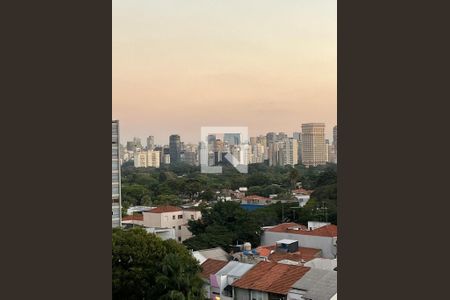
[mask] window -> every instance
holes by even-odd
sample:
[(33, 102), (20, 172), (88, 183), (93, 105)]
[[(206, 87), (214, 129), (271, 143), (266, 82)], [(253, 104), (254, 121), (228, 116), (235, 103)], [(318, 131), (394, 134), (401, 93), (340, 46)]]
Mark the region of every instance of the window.
[(253, 291), (252, 290), (251, 295), (252, 300), (263, 300), (264, 293), (257, 291)]
[(183, 219), (183, 215), (178, 215), (178, 219)]
[(175, 215), (174, 216), (173, 214), (172, 219), (175, 220)]
[(178, 230), (181, 230), (181, 226), (178, 226)]
[(191, 215), (191, 219), (193, 220), (194, 219), (194, 215)]
[(172, 226), (173, 229), (177, 228), (175, 227), (177, 226)]
[(178, 237), (178, 241), (181, 242), (181, 237)]
[(227, 285), (224, 289), (222, 293), (225, 296), (229, 297), (233, 297), (233, 289), (231, 285)]

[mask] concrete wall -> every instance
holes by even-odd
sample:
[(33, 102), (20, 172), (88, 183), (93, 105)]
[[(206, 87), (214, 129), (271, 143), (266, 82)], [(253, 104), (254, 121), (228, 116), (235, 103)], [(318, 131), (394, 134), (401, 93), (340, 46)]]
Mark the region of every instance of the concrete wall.
[(322, 250), (322, 256), (325, 258), (335, 258), (337, 254), (337, 247), (333, 245), (333, 237), (325, 237), (305, 235), (288, 233), (280, 232), (274, 232), (266, 231), (262, 234), (261, 241), (261, 245), (268, 245), (275, 244), (279, 240), (284, 239), (288, 239), (297, 240), (299, 243), (299, 247), (304, 247), (320, 249)]

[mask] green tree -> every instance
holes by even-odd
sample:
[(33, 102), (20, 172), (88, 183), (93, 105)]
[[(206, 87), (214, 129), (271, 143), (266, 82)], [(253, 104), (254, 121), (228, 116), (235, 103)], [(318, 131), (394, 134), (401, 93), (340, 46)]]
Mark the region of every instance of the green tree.
[(112, 236), (112, 279), (113, 299), (148, 300), (158, 299), (183, 300), (191, 300), (204, 299), (203, 292), (203, 282), (199, 276), (200, 266), (185, 247), (172, 240), (164, 241), (152, 234), (146, 233), (143, 229), (135, 228), (128, 230), (114, 228)]
[(145, 187), (141, 185), (137, 184), (132, 184), (130, 185), (124, 185), (122, 188), (122, 195), (123, 201), (129, 204), (130, 205), (142, 205), (144, 201), (144, 197), (149, 195), (149, 190)]

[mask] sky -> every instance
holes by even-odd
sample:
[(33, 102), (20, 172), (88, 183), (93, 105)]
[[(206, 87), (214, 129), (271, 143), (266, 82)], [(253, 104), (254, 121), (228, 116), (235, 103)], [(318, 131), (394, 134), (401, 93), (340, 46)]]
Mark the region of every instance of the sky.
[(326, 123), (326, 137), (332, 139), (332, 127), (337, 123), (337, 5), (335, 0), (112, 0), (112, 118), (120, 120), (121, 143), (139, 136), (144, 143), (147, 136), (154, 135), (156, 144), (168, 144), (170, 134), (179, 134), (182, 141), (197, 143), (200, 139), (200, 126), (248, 126), (250, 137), (272, 131), (290, 134), (301, 130), (301, 123), (320, 122)]

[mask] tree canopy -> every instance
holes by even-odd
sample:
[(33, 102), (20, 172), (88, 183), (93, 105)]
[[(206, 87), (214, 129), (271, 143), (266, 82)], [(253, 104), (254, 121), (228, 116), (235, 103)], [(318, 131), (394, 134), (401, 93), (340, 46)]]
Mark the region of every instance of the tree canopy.
[(113, 299), (148, 300), (158, 299), (173, 300), (193, 300), (204, 299), (202, 279), (199, 277), (200, 267), (197, 262), (185, 247), (173, 240), (164, 241), (153, 234), (149, 234), (141, 228), (135, 228), (128, 230), (114, 228), (112, 235), (112, 281)]

